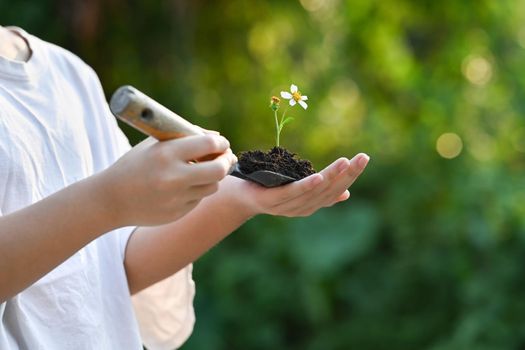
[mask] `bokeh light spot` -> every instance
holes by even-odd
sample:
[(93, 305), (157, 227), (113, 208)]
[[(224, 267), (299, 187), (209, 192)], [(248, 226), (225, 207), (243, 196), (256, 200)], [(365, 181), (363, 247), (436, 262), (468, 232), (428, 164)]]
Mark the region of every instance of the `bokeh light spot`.
[(484, 57), (477, 55), (470, 55), (463, 61), (462, 70), (465, 77), (469, 82), (475, 85), (481, 86), (487, 84), (491, 80), (493, 72), (492, 64)]
[(249, 34), (248, 43), (249, 48), (255, 55), (259, 57), (267, 55), (274, 51), (277, 43), (278, 34), (273, 31), (272, 27), (263, 23), (257, 23), (252, 29)]
[(451, 159), (457, 157), (461, 152), (463, 147), (463, 143), (461, 139), (457, 134), (453, 133), (443, 133), (437, 140), (436, 145), (436, 149), (439, 154), (444, 158)]
[(329, 98), (331, 103), (337, 108), (341, 110), (345, 110), (349, 109), (358, 102), (360, 96), (360, 92), (358, 87), (354, 81), (350, 79), (341, 79), (330, 89)]

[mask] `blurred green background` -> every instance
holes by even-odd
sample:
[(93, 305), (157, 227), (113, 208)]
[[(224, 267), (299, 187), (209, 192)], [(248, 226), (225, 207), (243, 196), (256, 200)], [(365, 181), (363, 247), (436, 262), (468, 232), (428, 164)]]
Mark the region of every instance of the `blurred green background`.
[[(338, 157), (366, 151), (371, 157), (370, 165), (352, 189), (352, 199), (307, 218), (290, 219), (262, 216), (253, 219), (195, 264), (197, 325), (184, 349), (525, 349), (525, 182), (525, 2), (516, 0), (409, 0), (383, 1), (305, 0), (297, 1), (227, 0), (205, 1), (0, 0), (0, 24), (20, 26), (36, 35), (72, 50), (98, 71), (108, 97), (121, 84), (132, 84), (193, 122), (210, 129), (216, 129), (229, 138), (235, 151), (271, 147), (274, 139), (273, 118), (268, 99), (294, 82), (309, 99), (309, 109), (292, 109), (295, 121), (284, 128), (280, 143), (313, 162), (318, 171)], [(124, 127), (134, 144), (143, 137)]]

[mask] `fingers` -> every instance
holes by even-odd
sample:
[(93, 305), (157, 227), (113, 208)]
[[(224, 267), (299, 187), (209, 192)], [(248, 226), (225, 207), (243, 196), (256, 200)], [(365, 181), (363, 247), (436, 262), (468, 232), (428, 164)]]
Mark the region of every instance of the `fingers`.
[[(326, 188), (322, 189), (326, 197), (331, 197), (335, 194), (338, 195), (351, 186), (364, 170), (369, 160), (369, 156), (363, 153), (360, 153), (352, 158), (350, 161), (341, 161), (337, 169), (338, 173), (334, 172), (330, 176), (330, 181), (326, 183)], [(333, 172), (327, 168), (327, 171)]]
[[(350, 161), (345, 158), (340, 158), (325, 168), (320, 173), (312, 175), (296, 183), (298, 186), (301, 185), (303, 190), (299, 189), (293, 192), (289, 193), (289, 196), (283, 197), (279, 204), (288, 202), (288, 204), (305, 206), (306, 202), (305, 198), (311, 199), (318, 196), (323, 193), (330, 184), (343, 172), (350, 166)], [(314, 176), (318, 176), (319, 180), (314, 182), (312, 181)], [(292, 201), (297, 198), (301, 199), (296, 204)]]
[(320, 172), (323, 174), (324, 178), (329, 182), (336, 178), (339, 174), (346, 170), (350, 165), (350, 161), (346, 158), (339, 158)]
[[(237, 162), (237, 158), (230, 149), (228, 140), (221, 136), (210, 134), (206, 135), (189, 136), (177, 139), (159, 142), (150, 137), (135, 147), (135, 152), (146, 152), (144, 158), (148, 161), (150, 171), (157, 175), (155, 182), (159, 188), (178, 190), (182, 187), (189, 188), (193, 186), (207, 185), (222, 180), (229, 172), (233, 165)], [(211, 154), (215, 155), (212, 160), (192, 164), (193, 160)], [(205, 194), (209, 193), (204, 189)]]
[[(275, 195), (274, 207), (280, 206), (281, 204), (285, 204), (290, 207), (294, 206), (306, 206), (308, 201), (322, 194), (333, 183), (335, 179), (352, 165), (352, 162), (345, 158), (340, 158), (321, 171), (321, 172), (310, 176), (301, 180), (279, 188), (282, 192)], [(316, 206), (319, 201), (319, 198), (313, 202)], [(343, 189), (337, 194), (340, 194), (345, 190)], [(298, 199), (297, 203), (293, 200)]]
[(323, 205), (323, 207), (330, 207), (338, 203), (348, 200), (350, 197), (350, 192), (347, 190), (345, 190), (341, 195), (331, 202), (327, 204)]
[(229, 141), (225, 138), (221, 136), (212, 134), (208, 134), (204, 135), (189, 136), (173, 140), (163, 141), (162, 143), (173, 152), (173, 156), (184, 161), (190, 161), (201, 158), (211, 154), (220, 154), (226, 151), (230, 146)]
[(225, 152), (214, 160), (196, 163), (187, 165), (186, 169), (188, 178), (192, 185), (204, 185), (219, 181), (229, 174), (231, 168), (237, 161), (237, 157), (231, 152)]
[(348, 190), (344, 190), (346, 191), (344, 192), (337, 198), (336, 199), (330, 206), (337, 203), (348, 200), (350, 197), (351, 196), (349, 191)]
[(287, 216), (305, 216), (310, 215), (314, 212), (323, 207), (330, 206), (338, 202), (348, 199), (350, 195), (346, 188), (351, 186), (367, 165), (369, 158), (366, 154), (359, 154), (350, 160), (344, 158), (340, 158), (324, 169), (320, 173), (323, 177), (323, 181), (309, 191), (276, 206), (272, 208), (272, 212)]
[(350, 165), (345, 173), (345, 178), (347, 181), (347, 186), (346, 188), (350, 187), (364, 170), (369, 162), (370, 158), (369, 156), (363, 153), (360, 153), (354, 157), (351, 161)]
[(316, 194), (316, 199), (313, 203), (324, 206), (333, 203), (352, 185), (363, 171), (368, 163), (369, 157), (365, 154), (361, 153), (353, 157), (350, 161), (344, 160), (340, 161), (340, 164), (336, 165), (337, 173), (328, 167), (325, 170), (332, 173), (325, 176), (330, 177), (330, 181), (326, 182), (323, 187), (318, 189), (319, 193)]
[(324, 181), (323, 174), (316, 173), (307, 177), (303, 179), (289, 184), (284, 186), (270, 189), (267, 189), (268, 193), (273, 199), (274, 206), (291, 201), (295, 198), (303, 196), (307, 193), (311, 191)]

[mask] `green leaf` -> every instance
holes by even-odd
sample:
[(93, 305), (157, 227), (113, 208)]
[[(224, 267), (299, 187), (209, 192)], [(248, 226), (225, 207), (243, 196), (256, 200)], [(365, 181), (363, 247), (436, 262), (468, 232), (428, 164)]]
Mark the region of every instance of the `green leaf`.
[(283, 120), (282, 120), (279, 126), (279, 131), (281, 131), (283, 129), (284, 125), (285, 125), (289, 123), (295, 119), (292, 117), (287, 117)]

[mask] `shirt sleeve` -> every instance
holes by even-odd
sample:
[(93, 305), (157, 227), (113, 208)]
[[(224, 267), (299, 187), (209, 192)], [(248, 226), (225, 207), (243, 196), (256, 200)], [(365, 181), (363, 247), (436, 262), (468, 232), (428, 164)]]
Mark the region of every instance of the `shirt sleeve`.
[(136, 228), (136, 226), (130, 226), (126, 227), (123, 227), (119, 229), (117, 229), (117, 233), (119, 249), (121, 255), (122, 261), (123, 262), (124, 262), (126, 249), (129, 239)]
[(192, 266), (191, 264), (180, 271), (168, 278), (136, 294), (132, 298), (133, 304), (137, 318), (141, 335), (143, 342), (147, 349), (152, 350), (170, 350), (178, 348), (187, 340), (192, 333), (195, 321), (195, 315), (193, 305), (193, 301), (195, 294), (195, 286), (192, 276)]

